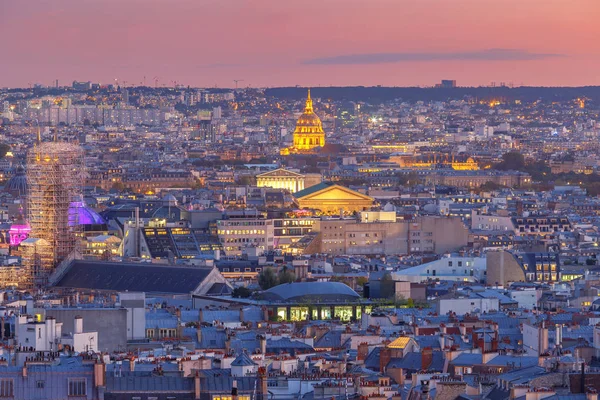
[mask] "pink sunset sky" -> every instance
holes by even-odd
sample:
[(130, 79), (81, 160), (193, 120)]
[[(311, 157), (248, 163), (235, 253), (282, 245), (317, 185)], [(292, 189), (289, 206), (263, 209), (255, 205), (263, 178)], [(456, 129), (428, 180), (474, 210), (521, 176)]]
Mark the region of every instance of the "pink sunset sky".
[(459, 85), (488, 85), (491, 81), (530, 85), (559, 86), (600, 85), (600, 0), (206, 0), (0, 0), (0, 87), (27, 86), (31, 83), (51, 84), (57, 78), (61, 84), (69, 84), (74, 80), (139, 84), (145, 79), (150, 86), (158, 76), (159, 85), (177, 83), (194, 86), (232, 87), (234, 79), (243, 79), (240, 85), (253, 87), (276, 86), (382, 85), (397, 86), (432, 85), (442, 79), (456, 79)]

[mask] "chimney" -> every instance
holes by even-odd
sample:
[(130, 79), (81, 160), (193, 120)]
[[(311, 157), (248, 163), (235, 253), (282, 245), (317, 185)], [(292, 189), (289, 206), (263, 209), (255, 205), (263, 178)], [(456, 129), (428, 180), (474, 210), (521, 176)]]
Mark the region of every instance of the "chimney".
[(598, 400), (598, 394), (596, 390), (592, 388), (588, 388), (586, 395), (586, 400)]
[(23, 378), (26, 378), (27, 376), (27, 369), (26, 362), (22, 369), (22, 374)]
[(432, 363), (433, 357), (433, 352), (432, 347), (426, 347), (422, 349), (421, 356), (421, 369), (424, 370), (428, 370)]
[(75, 316), (74, 319), (74, 332), (75, 334), (79, 334), (83, 333), (83, 320), (81, 316)]
[(548, 350), (548, 329), (545, 325), (545, 321), (543, 321), (539, 329), (538, 327), (538, 353), (540, 354)]
[(259, 388), (260, 392), (258, 397), (257, 400), (268, 400), (268, 396), (267, 377), (266, 368), (264, 367), (259, 367), (258, 372), (259, 384)]
[(105, 364), (99, 361), (94, 365), (94, 378), (95, 386), (97, 387), (101, 386), (105, 386)]
[(198, 318), (200, 325), (203, 321), (204, 323), (203, 313), (203, 309), (201, 308), (200, 307), (199, 312)]
[(239, 319), (242, 324), (244, 321), (244, 310), (242, 306), (239, 310)]
[(199, 375), (198, 371), (196, 371), (196, 374), (194, 378), (194, 384), (195, 394), (194, 398), (195, 400), (199, 400), (201, 396), (200, 376)]
[(357, 354), (357, 361), (363, 361), (367, 358), (369, 351), (369, 347), (367, 342), (363, 342), (358, 345)]
[(385, 373), (387, 365), (390, 362), (391, 358), (391, 349), (387, 347), (383, 347), (380, 352), (380, 361), (379, 359), (380, 371), (381, 373)]
[(201, 326), (198, 326), (196, 329), (197, 339), (198, 343), (201, 343), (202, 339), (202, 330)]
[(262, 308), (263, 314), (263, 320), (265, 321), (269, 321), (269, 315), (267, 307), (263, 306)]
[(129, 367), (131, 372), (134, 372), (135, 370), (135, 360), (133, 357), (129, 359)]
[(266, 350), (267, 340), (265, 335), (260, 335), (260, 340), (259, 338), (261, 352), (264, 356), (266, 354)]

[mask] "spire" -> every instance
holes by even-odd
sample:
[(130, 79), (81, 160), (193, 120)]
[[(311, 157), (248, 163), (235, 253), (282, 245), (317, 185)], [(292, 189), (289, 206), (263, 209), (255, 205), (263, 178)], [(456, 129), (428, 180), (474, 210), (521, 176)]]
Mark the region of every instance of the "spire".
[(310, 88), (309, 88), (306, 102), (305, 111), (307, 113), (313, 113), (313, 106), (311, 97), (310, 92)]

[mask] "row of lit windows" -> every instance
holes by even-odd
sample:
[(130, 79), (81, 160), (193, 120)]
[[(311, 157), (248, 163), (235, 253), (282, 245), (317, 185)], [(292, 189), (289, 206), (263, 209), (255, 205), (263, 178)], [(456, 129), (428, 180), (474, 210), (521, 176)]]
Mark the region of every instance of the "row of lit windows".
[[(233, 397), (231, 396), (214, 395), (212, 398), (212, 400), (233, 400)], [(235, 397), (239, 400), (250, 400), (250, 396), (239, 395)]]
[(256, 230), (219, 230), (218, 233), (220, 235), (231, 235), (229, 234), (238, 235), (242, 235), (259, 234), (263, 235), (265, 234), (265, 230), (258, 230), (254, 229)]
[(534, 274), (536, 273), (529, 273), (527, 274), (528, 280), (547, 281), (556, 281), (558, 275), (555, 273), (540, 273)]
[(232, 226), (262, 226), (266, 225), (266, 221), (226, 221), (220, 220), (216, 222), (218, 223), (218, 225), (231, 227)]
[(233, 239), (227, 239), (224, 241), (222, 242), (227, 243), (249, 243), (254, 242), (252, 243), (263, 242), (264, 244), (265, 240), (264, 238), (253, 238), (255, 239), (249, 238), (237, 238)]

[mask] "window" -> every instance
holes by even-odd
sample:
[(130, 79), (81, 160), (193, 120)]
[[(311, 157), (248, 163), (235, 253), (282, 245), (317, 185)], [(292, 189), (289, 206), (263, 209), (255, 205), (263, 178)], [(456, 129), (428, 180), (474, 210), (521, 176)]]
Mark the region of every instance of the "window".
[(448, 261), (448, 266), (451, 267), (452, 267), (453, 263), (452, 261)]
[(13, 397), (13, 379), (0, 379), (0, 397)]
[(36, 383), (36, 387), (39, 389), (43, 389), (45, 386), (45, 381), (41, 380), (38, 380)]
[(68, 384), (68, 396), (74, 397), (77, 396), (83, 397), (86, 396), (86, 379), (84, 378), (76, 378), (72, 379), (69, 379)]

